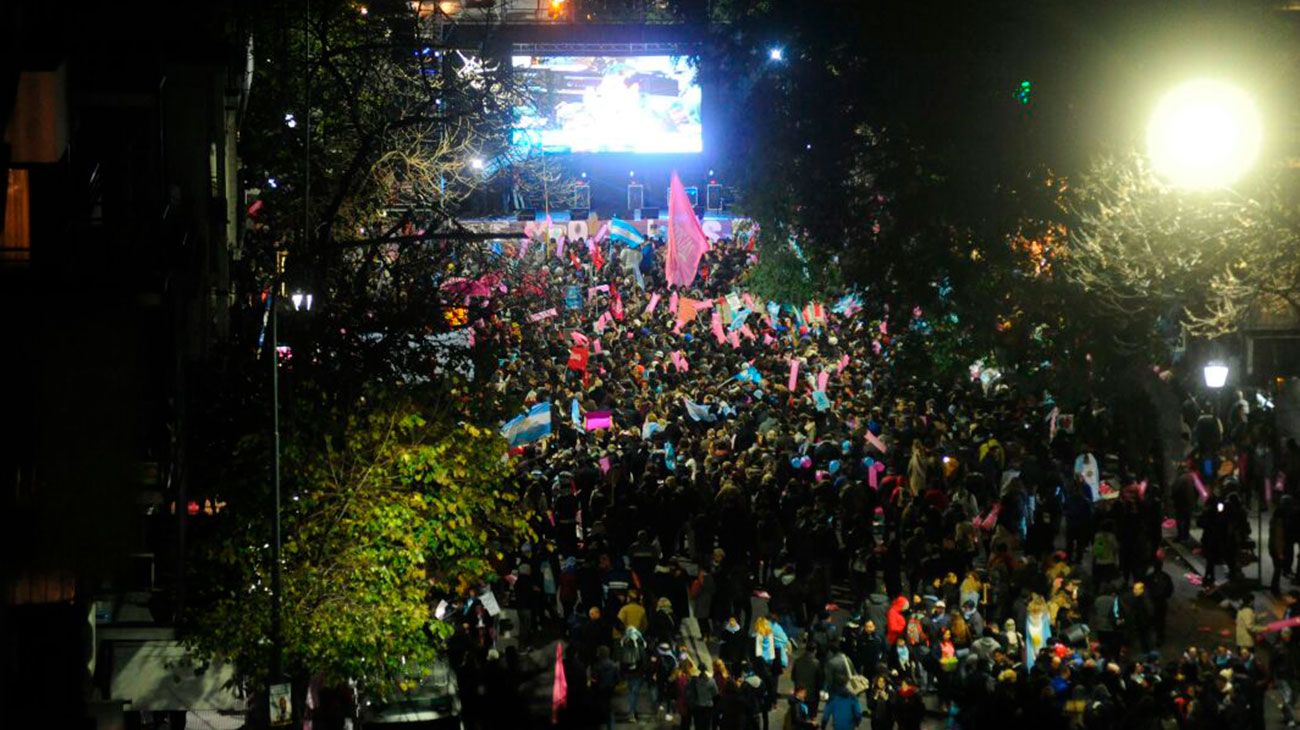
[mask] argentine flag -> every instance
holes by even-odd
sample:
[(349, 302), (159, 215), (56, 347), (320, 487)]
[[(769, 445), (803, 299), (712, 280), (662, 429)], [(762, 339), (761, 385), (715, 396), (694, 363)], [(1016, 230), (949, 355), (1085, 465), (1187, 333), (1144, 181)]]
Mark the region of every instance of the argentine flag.
[(520, 446), (537, 441), (551, 434), (551, 406), (548, 402), (533, 406), (526, 415), (522, 415), (508, 421), (502, 426), (501, 432), (511, 447)]
[(615, 240), (628, 245), (637, 246), (641, 246), (644, 242), (644, 238), (631, 224), (616, 217), (610, 221), (610, 229), (609, 236), (611, 240)]

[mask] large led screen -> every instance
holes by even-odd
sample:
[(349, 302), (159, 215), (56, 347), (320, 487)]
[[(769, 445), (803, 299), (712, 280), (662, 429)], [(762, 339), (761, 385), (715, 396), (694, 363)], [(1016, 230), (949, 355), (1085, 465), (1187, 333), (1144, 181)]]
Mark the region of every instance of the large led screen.
[(578, 57), (572, 56), (513, 56), (512, 63), (515, 74), (522, 77), (527, 88), (529, 105), (517, 108), (514, 144), (553, 153), (697, 153), (702, 151), (701, 89), (696, 80), (696, 72), (685, 57), (659, 56)]

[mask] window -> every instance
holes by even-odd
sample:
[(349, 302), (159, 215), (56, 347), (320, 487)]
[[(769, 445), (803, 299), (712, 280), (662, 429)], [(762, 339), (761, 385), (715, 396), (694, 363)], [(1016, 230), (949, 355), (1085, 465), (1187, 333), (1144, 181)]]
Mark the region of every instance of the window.
[(29, 172), (25, 169), (8, 169), (7, 188), (3, 223), (3, 238), (0, 244), (0, 262), (27, 261), (30, 256), (30, 201)]

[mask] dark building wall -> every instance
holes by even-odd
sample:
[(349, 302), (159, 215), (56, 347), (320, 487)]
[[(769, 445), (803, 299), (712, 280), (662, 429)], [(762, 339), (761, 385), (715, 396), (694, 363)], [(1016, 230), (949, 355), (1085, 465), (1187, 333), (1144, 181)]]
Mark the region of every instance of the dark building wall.
[(152, 622), (168, 625), (181, 594), (185, 500), (183, 420), (186, 370), (222, 335), (237, 193), (234, 131), (244, 52), (221, 2), (180, 9), (164, 4), (83, 8), (21, 1), (4, 9), (10, 37), (22, 40), (0, 52), (0, 124), (11, 129), (15, 119), (28, 112), (14, 94), (25, 71), (62, 68), (58, 120), (43, 111), (34, 118), (57, 126), (66, 142), (52, 159), (28, 160), (21, 153), (0, 155), (0, 168), (19, 167), (29, 176), (30, 250), (0, 259), (0, 552), (0, 704), (5, 710), (1, 726), (83, 727), (89, 704), (101, 699), (92, 688), (86, 664), (95, 647), (89, 619), (95, 598), (132, 589), (148, 595)]

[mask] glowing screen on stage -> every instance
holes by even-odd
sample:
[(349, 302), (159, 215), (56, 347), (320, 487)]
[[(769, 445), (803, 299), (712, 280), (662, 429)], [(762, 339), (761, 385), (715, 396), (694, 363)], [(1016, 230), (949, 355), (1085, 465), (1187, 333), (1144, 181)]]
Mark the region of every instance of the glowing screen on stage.
[(517, 107), (513, 144), (552, 153), (697, 153), (702, 151), (701, 92), (694, 69), (685, 57), (659, 56), (578, 57), (570, 56), (513, 56), (512, 63), (515, 75), (521, 76), (528, 91), (529, 106)]

